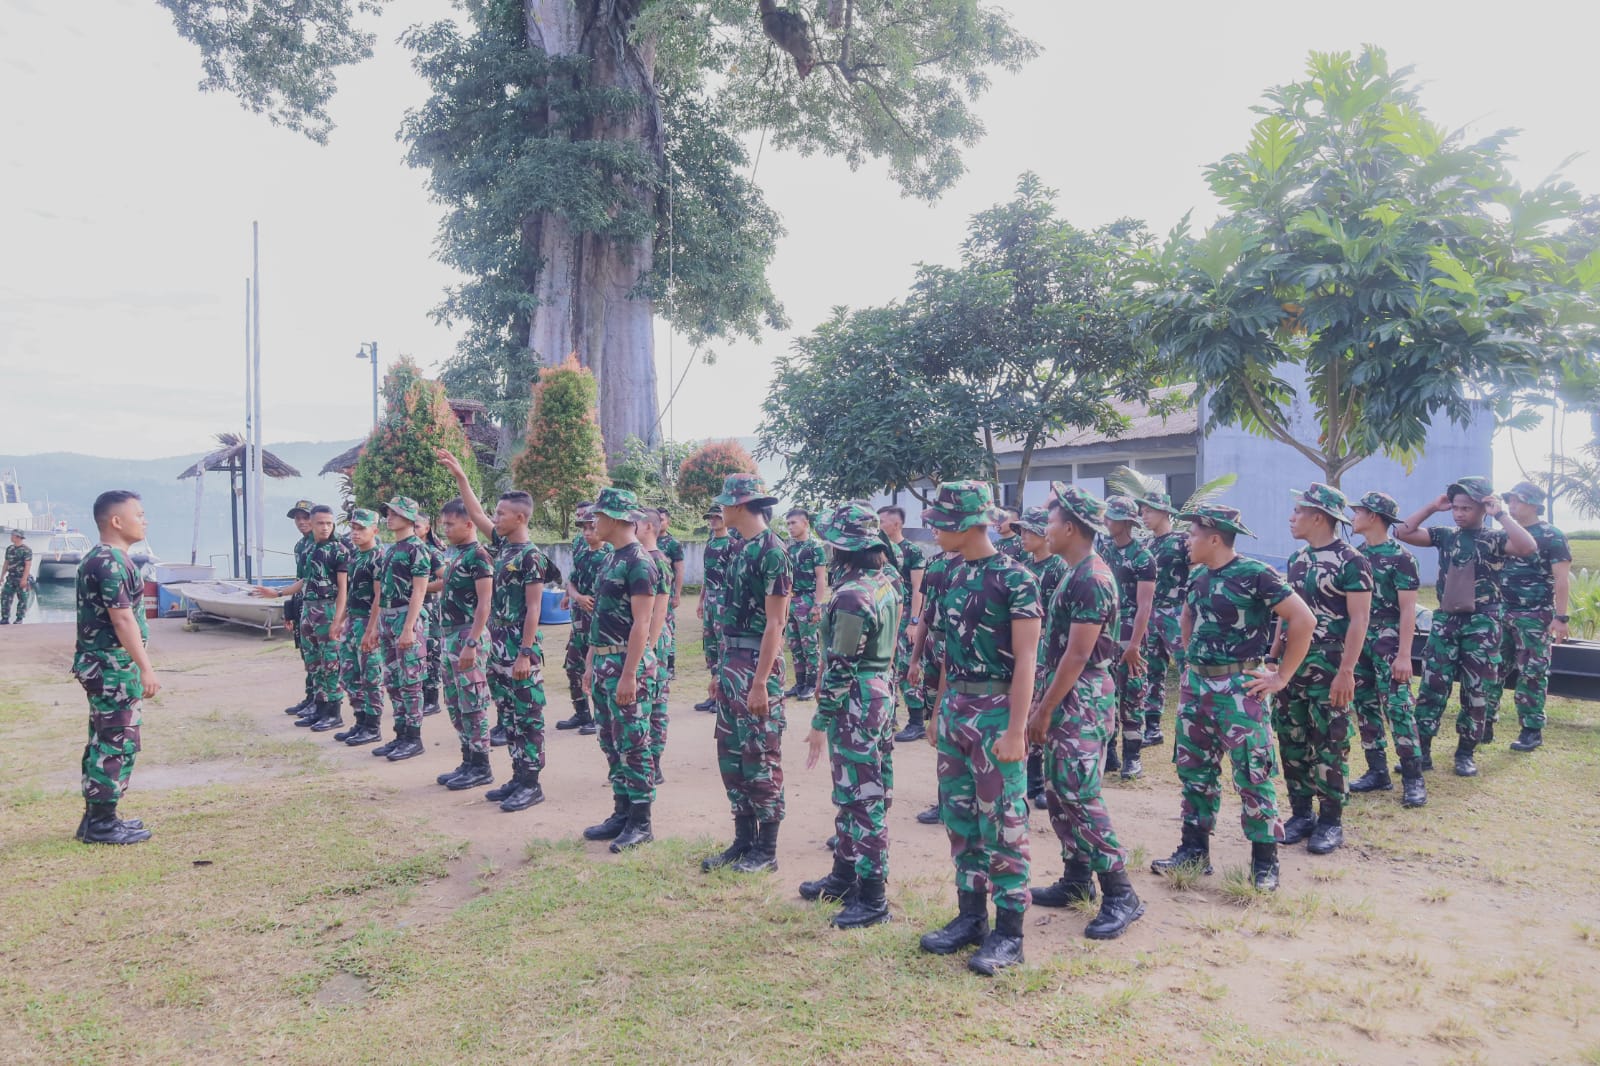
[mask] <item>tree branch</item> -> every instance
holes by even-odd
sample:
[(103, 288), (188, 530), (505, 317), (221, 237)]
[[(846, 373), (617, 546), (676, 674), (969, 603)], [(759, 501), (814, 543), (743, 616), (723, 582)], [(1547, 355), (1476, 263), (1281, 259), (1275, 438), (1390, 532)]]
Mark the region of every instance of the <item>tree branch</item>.
[(1263, 402), (1252, 385), (1246, 380), (1241, 385), (1252, 412), (1269, 435), (1280, 442), (1289, 445), (1318, 466), (1326, 469), (1326, 460), (1323, 455), (1307, 447), (1287, 431), (1287, 427), (1270, 419)]

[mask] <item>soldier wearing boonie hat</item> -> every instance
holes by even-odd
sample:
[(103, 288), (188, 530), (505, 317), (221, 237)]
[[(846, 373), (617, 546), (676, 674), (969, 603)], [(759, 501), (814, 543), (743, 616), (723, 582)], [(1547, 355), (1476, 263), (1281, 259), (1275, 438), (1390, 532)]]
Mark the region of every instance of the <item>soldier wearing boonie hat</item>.
[[(1315, 617), (1276, 570), (1264, 563), (1238, 555), (1233, 546), (1237, 535), (1253, 536), (1236, 507), (1205, 503), (1180, 512), (1176, 519), (1189, 523), (1188, 544), (1192, 571), (1182, 624), (1189, 635), (1175, 736), (1174, 762), (1182, 789), (1182, 840), (1172, 856), (1151, 863), (1154, 873), (1188, 865), (1210, 874), (1210, 839), (1221, 803), (1220, 765), (1224, 755), (1230, 757), (1233, 785), (1240, 796), (1242, 829), (1252, 845), (1251, 880), (1257, 891), (1275, 890), (1280, 876), (1276, 842), (1283, 836), (1272, 778), (1277, 764), (1265, 697), (1283, 688), (1302, 662), (1315, 627)], [(1287, 644), (1277, 671), (1259, 668), (1271, 645), (1275, 619), (1288, 622)]]
[[(286, 714), (314, 718), (316, 710), (311, 667), (305, 662), (300, 635), (300, 597), (294, 594), (283, 607), (283, 620), (290, 633), (294, 648), (301, 653), (305, 679), (304, 697), (302, 701), (284, 710)], [(315, 505), (312, 500), (300, 499), (286, 513), (286, 517), (292, 519), (300, 536), (292, 548), (295, 565), (295, 582), (305, 579), (305, 560), (315, 543), (311, 525), (311, 511)]]
[(421, 731), (423, 700), (425, 635), (421, 630), (423, 605), (434, 562), (431, 551), (415, 533), (415, 522), (421, 508), (414, 499), (397, 495), (378, 508), (397, 540), (385, 553), (379, 568), (376, 625), (369, 626), (361, 647), (369, 653), (382, 646), (384, 683), (393, 709), (395, 736), (391, 742), (372, 749), (374, 754), (396, 762), (423, 754)]
[(1360, 551), (1372, 569), (1374, 587), (1368, 633), (1357, 667), (1353, 707), (1368, 768), (1367, 772), (1349, 783), (1349, 791), (1356, 793), (1391, 790), (1392, 786), (1383, 737), (1386, 724), (1393, 737), (1402, 783), (1402, 805), (1409, 808), (1424, 806), (1426, 798), (1410, 683), (1417, 593), (1420, 584), (1417, 563), (1412, 553), (1390, 534), (1390, 526), (1398, 521), (1398, 504), (1388, 493), (1374, 491), (1364, 494), (1352, 508), (1353, 530), (1364, 538)]
[(346, 623), (340, 646), (341, 684), (349, 700), (354, 719), (352, 729), (334, 734), (334, 739), (353, 747), (379, 741), (383, 707), (383, 661), (381, 655), (363, 648), (364, 636), (377, 623), (373, 616), (378, 575), (382, 554), (377, 538), (379, 515), (372, 509), (356, 508), (350, 514), (351, 546), (347, 562), (347, 586)]
[(1499, 579), (1505, 604), (1500, 671), (1486, 694), (1488, 729), (1492, 733), (1503, 689), (1512, 688), (1520, 726), (1519, 737), (1509, 745), (1512, 751), (1530, 752), (1541, 746), (1552, 643), (1568, 640), (1571, 552), (1565, 534), (1543, 517), (1545, 492), (1531, 483), (1523, 480), (1502, 496), (1513, 518), (1522, 525), (1537, 544), (1535, 554), (1508, 559)]
[(813, 699), (820, 674), (822, 655), (819, 636), (822, 607), (827, 599), (827, 556), (818, 538), (813, 534), (811, 513), (805, 507), (793, 507), (786, 514), (786, 525), (790, 538), (787, 546), (794, 578), (794, 589), (789, 605), (786, 638), (795, 680), (793, 687), (786, 692), (787, 697), (799, 700)]
[[(1022, 922), (1028, 896), (1029, 855), (1025, 763), (1027, 747), (1026, 724), (1032, 694), (1042, 609), (1037, 582), (1029, 571), (990, 543), (987, 530), (995, 515), (989, 484), (970, 480), (941, 483), (933, 504), (923, 511), (924, 524), (934, 529), (941, 548), (960, 553), (963, 561), (954, 568), (931, 608), (931, 628), (943, 639), (944, 677), (936, 716), (940, 805), (955, 863), (959, 914), (953, 921), (921, 938), (923, 950), (945, 955), (971, 944), (981, 944), (967, 966), (986, 976), (1023, 961)], [(992, 891), (996, 909), (995, 928), (989, 929), (988, 898)]]
[(728, 557), (733, 545), (720, 507), (713, 505), (706, 510), (702, 517), (708, 523), (708, 538), (704, 549), (702, 589), (696, 612), (702, 624), (702, 650), (710, 679), (706, 699), (694, 705), (697, 711), (712, 713), (716, 712), (716, 694), (720, 647), (717, 604), (724, 584)]
[(577, 729), (581, 735), (594, 735), (597, 731), (588, 695), (583, 686), (589, 624), (592, 610), (595, 584), (611, 549), (598, 535), (595, 529), (592, 500), (576, 505), (573, 516), (578, 528), (570, 543), (572, 562), (561, 604), (573, 614), (564, 664), (574, 714), (555, 723), (558, 730)]
[[(1367, 635), (1373, 591), (1372, 568), (1364, 556), (1340, 537), (1340, 526), (1348, 522), (1346, 497), (1337, 488), (1316, 482), (1292, 493), (1295, 506), (1289, 521), (1291, 535), (1307, 544), (1288, 557), (1288, 582), (1312, 610), (1317, 624), (1305, 660), (1277, 703), (1274, 714), (1292, 812), (1284, 827), (1284, 844), (1306, 841), (1311, 854), (1327, 854), (1343, 844), (1342, 809), (1347, 799), (1348, 755), (1357, 667)], [(1282, 624), (1273, 651), (1278, 651), (1286, 638)], [(1318, 814), (1312, 816), (1312, 799), (1318, 800)]]
[(1146, 544), (1156, 565), (1155, 589), (1143, 653), (1146, 663), (1142, 747), (1152, 747), (1165, 742), (1161, 722), (1165, 707), (1165, 687), (1169, 664), (1176, 664), (1181, 677), (1183, 657), (1181, 637), (1181, 618), (1190, 570), (1185, 532), (1173, 528), (1173, 517), (1178, 511), (1165, 491), (1153, 491), (1134, 497), (1142, 518), (1151, 535)]
[(1118, 619), (1112, 637), (1120, 646), (1112, 671), (1117, 693), (1117, 714), (1112, 723), (1120, 726), (1123, 740), (1120, 763), (1116, 748), (1115, 727), (1106, 741), (1106, 771), (1120, 768), (1124, 780), (1137, 778), (1143, 772), (1140, 754), (1144, 739), (1146, 666), (1142, 654), (1154, 601), (1157, 572), (1155, 559), (1146, 542), (1134, 537), (1133, 530), (1144, 525), (1137, 503), (1129, 496), (1113, 495), (1104, 502), (1107, 535), (1101, 540), (1105, 557), (1116, 581), (1118, 596)]
[[(1423, 660), (1423, 678), (1416, 714), (1422, 750), (1421, 769), (1432, 770), (1431, 749), (1453, 687), (1459, 675), (1461, 708), (1455, 721), (1458, 740), (1453, 769), (1458, 776), (1477, 776), (1476, 745), (1493, 739), (1488, 717), (1488, 697), (1500, 674), (1503, 609), (1500, 576), (1509, 557), (1535, 554), (1538, 544), (1504, 508), (1487, 477), (1467, 476), (1450, 483), (1447, 490), (1394, 529), (1394, 536), (1409, 545), (1436, 548), (1440, 560), (1439, 599)], [(1453, 516), (1454, 526), (1423, 526), (1433, 515), (1448, 512)], [(1496, 531), (1487, 525), (1488, 516), (1498, 520), (1502, 528)]]
[[(1046, 535), (1049, 513), (1045, 506), (1025, 509), (1012, 524), (1021, 536), (1025, 554), (1022, 561), (1039, 583), (1041, 603), (1047, 613), (1056, 590), (1067, 571), (1067, 566), (1060, 556), (1051, 551)], [(1030, 744), (1027, 766), (1027, 796), (1037, 809), (1047, 809), (1044, 776), (1042, 747), (1037, 744)], [(1046, 634), (1042, 627), (1035, 670), (1035, 696), (1041, 693), (1048, 682), (1049, 665), (1046, 655)]]

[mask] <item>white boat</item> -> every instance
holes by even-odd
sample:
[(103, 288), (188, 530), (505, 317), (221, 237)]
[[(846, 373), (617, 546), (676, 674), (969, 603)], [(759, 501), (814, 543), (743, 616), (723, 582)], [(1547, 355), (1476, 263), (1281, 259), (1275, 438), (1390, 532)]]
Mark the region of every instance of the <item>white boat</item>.
[(284, 601), (280, 599), (252, 596), (250, 583), (208, 580), (185, 582), (163, 586), (184, 601), (188, 609), (187, 616), (191, 625), (203, 621), (220, 621), (262, 629), (269, 638), (277, 631), (285, 628), (283, 617)]
[(84, 556), (93, 546), (93, 542), (86, 536), (74, 530), (61, 530), (52, 534), (42, 549), (36, 549), (35, 553), (38, 560), (38, 575), (41, 580), (60, 581), (75, 581), (78, 567)]

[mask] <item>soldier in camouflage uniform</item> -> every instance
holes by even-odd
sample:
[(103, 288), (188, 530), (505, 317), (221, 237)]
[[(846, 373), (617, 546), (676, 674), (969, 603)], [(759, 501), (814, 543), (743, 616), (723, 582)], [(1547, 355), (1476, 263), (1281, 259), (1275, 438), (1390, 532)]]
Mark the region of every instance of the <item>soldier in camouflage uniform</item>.
[(436, 782), (455, 792), (493, 783), (490, 755), (488, 712), (493, 702), (485, 669), (488, 652), (485, 637), (492, 603), (494, 571), (493, 561), (481, 543), (463, 501), (458, 498), (447, 502), (441, 510), (441, 522), (449, 547), (443, 578), (438, 583), (438, 616), (441, 633), (444, 699), (459, 739), (462, 761), (456, 768), (439, 775)]
[(373, 616), (382, 551), (377, 541), (378, 513), (368, 509), (355, 509), (350, 518), (352, 549), (348, 556), (346, 624), (341, 637), (341, 685), (349, 699), (355, 721), (351, 730), (336, 733), (333, 738), (350, 746), (359, 746), (379, 740), (382, 715), (382, 656), (363, 649), (363, 642), (368, 630), (378, 624)]
[(1568, 639), (1568, 606), (1572, 555), (1564, 533), (1542, 518), (1545, 493), (1525, 480), (1502, 496), (1512, 516), (1535, 541), (1537, 551), (1532, 555), (1508, 559), (1501, 574), (1500, 584), (1505, 606), (1500, 674), (1491, 680), (1486, 693), (1488, 732), (1492, 735), (1503, 690), (1511, 687), (1520, 724), (1519, 737), (1509, 745), (1512, 751), (1530, 752), (1541, 746), (1552, 642), (1559, 643)]
[(1014, 508), (1002, 507), (997, 509), (996, 531), (997, 535), (994, 545), (997, 551), (1019, 562), (1024, 562), (1028, 554), (1016, 523), (1021, 513)]
[[(1284, 825), (1283, 844), (1305, 841), (1311, 854), (1328, 854), (1343, 844), (1342, 809), (1347, 799), (1348, 755), (1351, 730), (1350, 706), (1355, 692), (1357, 670), (1367, 635), (1374, 586), (1371, 566), (1363, 555), (1339, 536), (1347, 502), (1342, 491), (1314, 482), (1307, 489), (1294, 493), (1294, 507), (1289, 522), (1291, 535), (1307, 543), (1288, 559), (1288, 583), (1314, 613), (1316, 625), (1306, 657), (1275, 707), (1274, 724), (1279, 740), (1292, 817)], [(1280, 623), (1273, 659), (1287, 637)], [(1311, 815), (1312, 798), (1318, 799), (1318, 815)]]
[(1156, 564), (1155, 591), (1143, 654), (1146, 661), (1143, 747), (1155, 746), (1164, 742), (1161, 726), (1169, 664), (1176, 665), (1181, 677), (1183, 670), (1183, 650), (1181, 640), (1181, 619), (1190, 571), (1185, 533), (1172, 528), (1172, 520), (1176, 510), (1166, 492), (1156, 492), (1136, 499), (1141, 516), (1151, 535), (1146, 545)]
[(795, 685), (784, 695), (805, 701), (814, 697), (822, 660), (819, 639), (819, 626), (823, 603), (827, 600), (826, 552), (812, 532), (810, 514), (802, 508), (793, 508), (786, 516), (790, 538), (787, 548), (794, 577), (794, 591), (790, 603), (786, 632), (789, 652), (794, 665)]
[(669, 560), (670, 595), (665, 627), (667, 653), (665, 664), (666, 681), (663, 688), (663, 701), (670, 693), (670, 682), (676, 677), (676, 611), (680, 603), (686, 566), (686, 557), (683, 545), (669, 532), (670, 514), (667, 508), (659, 507), (655, 509), (659, 518), (657, 525), (657, 547)]
[[(285, 709), (286, 714), (315, 718), (316, 714), (315, 697), (310, 666), (304, 662), (305, 649), (301, 645), (299, 625), (300, 605), (298, 597), (290, 597), (283, 610), (283, 620), (295, 647), (302, 657), (305, 691), (302, 701)], [(298, 500), (286, 515), (293, 520), (300, 535), (292, 549), (295, 562), (295, 578), (298, 582), (304, 578), (304, 561), (315, 542), (311, 529), (311, 508), (315, 505), (309, 500)], [(264, 594), (265, 587), (259, 587), (254, 591), (259, 595)]]
[(81, 761), (82, 789), (86, 806), (75, 837), (85, 843), (131, 845), (148, 840), (151, 834), (138, 819), (120, 820), (116, 806), (127, 790), (140, 744), (143, 698), (156, 696), (162, 686), (144, 649), (149, 635), (142, 600), (143, 582), (128, 555), (130, 547), (145, 537), (145, 515), (138, 494), (116, 490), (100, 494), (92, 509), (101, 540), (81, 560), (76, 579), (76, 645), (72, 672), (86, 692), (89, 707), (88, 738)]
[(725, 520), (743, 539), (729, 558), (717, 616), (722, 640), (716, 736), (719, 770), (730, 800), (735, 826), (734, 840), (727, 849), (701, 863), (705, 871), (727, 865), (744, 874), (777, 870), (776, 843), (785, 805), (781, 745), (784, 726), (782, 649), (793, 579), (790, 557), (768, 525), (776, 501), (757, 474), (733, 474), (724, 479), (724, 492), (713, 501), (724, 509)]
[(1119, 712), (1108, 740), (1106, 771), (1119, 768), (1114, 745), (1115, 726), (1120, 723), (1122, 734), (1121, 776), (1125, 780), (1137, 778), (1142, 772), (1141, 752), (1146, 720), (1145, 690), (1147, 669), (1143, 654), (1154, 600), (1157, 571), (1155, 560), (1146, 543), (1132, 536), (1134, 528), (1144, 526), (1136, 502), (1127, 496), (1112, 496), (1105, 501), (1107, 512), (1106, 558), (1117, 584), (1119, 614), (1115, 636), (1120, 649), (1112, 670)]
[[(1458, 776), (1476, 776), (1475, 748), (1486, 739), (1488, 690), (1499, 675), (1503, 606), (1499, 578), (1508, 558), (1533, 555), (1538, 544), (1504, 509), (1487, 478), (1472, 475), (1452, 483), (1445, 492), (1395, 528), (1395, 537), (1410, 545), (1437, 548), (1440, 562), (1440, 599), (1423, 659), (1424, 673), (1416, 714), (1421, 740), (1423, 770), (1432, 770), (1431, 748), (1453, 685), (1459, 674), (1462, 706), (1456, 721), (1458, 740), (1453, 769)], [(1432, 515), (1450, 511), (1456, 527), (1422, 526)], [(1496, 517), (1504, 528), (1497, 532), (1486, 527), (1486, 517)]]
[[(918, 686), (924, 693), (937, 694), (943, 675), (943, 638), (932, 626), (934, 608), (947, 586), (953, 571), (963, 561), (958, 553), (939, 550), (927, 563), (923, 584), (923, 609), (908, 635), (911, 643), (906, 677), (908, 686)], [(941, 805), (937, 800), (915, 816), (918, 824), (937, 825), (942, 823)], [(932, 744), (936, 735), (932, 729), (924, 734)], [(933, 725), (933, 712), (930, 711), (928, 724)]]
[(379, 509), (396, 541), (384, 554), (377, 572), (377, 602), (376, 625), (370, 624), (363, 638), (362, 650), (369, 654), (382, 647), (384, 683), (393, 710), (395, 735), (390, 742), (374, 748), (371, 754), (397, 762), (423, 754), (421, 736), (425, 643), (423, 628), (423, 602), (433, 570), (433, 554), (415, 534), (414, 519), (420, 510), (415, 500), (397, 495)]
[(572, 564), (563, 605), (570, 610), (572, 617), (564, 665), (574, 710), (573, 716), (556, 722), (557, 730), (577, 729), (581, 735), (595, 735), (597, 730), (583, 681), (587, 656), (587, 640), (596, 582), (607, 561), (610, 548), (597, 534), (591, 503), (586, 501), (578, 506), (575, 516), (579, 531), (571, 542)]
[(704, 552), (704, 576), (697, 614), (702, 623), (702, 647), (710, 680), (706, 699), (694, 705), (698, 712), (716, 713), (716, 689), (720, 648), (716, 619), (718, 598), (725, 579), (727, 557), (734, 543), (727, 530), (720, 507), (711, 507), (703, 516), (708, 525), (708, 537)]
[[(1279, 881), (1278, 842), (1283, 836), (1273, 783), (1276, 761), (1265, 697), (1282, 690), (1304, 660), (1316, 623), (1310, 609), (1270, 565), (1238, 555), (1233, 546), (1238, 535), (1253, 536), (1234, 507), (1208, 503), (1176, 515), (1190, 524), (1187, 541), (1192, 569), (1182, 621), (1186, 660), (1175, 735), (1174, 761), (1182, 790), (1182, 841), (1171, 857), (1151, 863), (1156, 874), (1186, 864), (1211, 874), (1209, 841), (1221, 802), (1220, 765), (1225, 753), (1231, 758), (1233, 783), (1241, 801), (1241, 825), (1252, 846), (1251, 880), (1258, 891), (1275, 891)], [(1286, 643), (1277, 669), (1260, 667), (1274, 637), (1274, 617), (1287, 622)]]
[[(1027, 554), (1022, 561), (1039, 583), (1041, 603), (1047, 612), (1055, 591), (1068, 569), (1064, 559), (1052, 551), (1046, 533), (1049, 522), (1049, 509), (1041, 507), (1028, 509), (1011, 525), (1020, 533)], [(1039, 742), (1030, 745), (1027, 765), (1027, 794), (1036, 809), (1048, 809), (1044, 769), (1044, 748)], [(1042, 628), (1035, 669), (1034, 699), (1038, 698), (1049, 683), (1048, 635)]]
[(877, 513), (880, 528), (894, 552), (893, 563), (899, 571), (902, 600), (896, 656), (896, 668), (898, 693), (907, 710), (906, 726), (893, 737), (896, 742), (906, 743), (926, 738), (926, 693), (923, 686), (909, 684), (907, 674), (910, 664), (911, 641), (910, 630), (916, 619), (920, 617), (923, 603), (923, 583), (926, 572), (926, 553), (922, 545), (904, 536), (905, 511), (898, 504), (880, 507)]
[(1113, 668), (1122, 651), (1114, 635), (1119, 624), (1118, 587), (1110, 566), (1095, 550), (1095, 534), (1107, 535), (1107, 505), (1082, 489), (1055, 482), (1047, 527), (1049, 545), (1068, 569), (1046, 606), (1048, 679), (1029, 713), (1029, 739), (1046, 746), (1047, 798), (1052, 826), (1061, 844), (1064, 874), (1055, 884), (1031, 891), (1034, 905), (1061, 907), (1095, 898), (1092, 874), (1098, 874), (1104, 891), (1101, 911), (1084, 929), (1090, 939), (1114, 939), (1146, 910), (1127, 877), (1126, 857), (1101, 796), (1103, 752), (1118, 713), (1118, 694)]
[(885, 818), (892, 796), (892, 728), (895, 657), (902, 597), (893, 566), (886, 561), (887, 543), (880, 537), (877, 517), (865, 503), (853, 502), (821, 515), (817, 532), (831, 547), (839, 572), (822, 620), (822, 641), (825, 663), (809, 737), (806, 769), (814, 768), (827, 745), (833, 781), (832, 796), (836, 809), (833, 869), (828, 876), (799, 885), (799, 895), (808, 900), (840, 901), (847, 905), (830, 920), (838, 928), (859, 928), (889, 920), (886, 892), (888, 841)]
[(601, 490), (593, 509), (597, 534), (611, 547), (596, 583), (587, 649), (586, 674), (596, 716), (601, 747), (606, 756), (615, 809), (607, 819), (584, 830), (586, 840), (612, 840), (610, 851), (617, 852), (652, 841), (651, 808), (655, 797), (654, 764), (650, 749), (650, 706), (646, 691), (654, 669), (650, 635), (659, 600), (660, 568), (636, 537), (641, 512), (633, 492), (609, 487)]
[[(331, 507), (316, 504), (311, 510), (313, 545), (302, 562), (304, 578), (289, 587), (300, 603), (299, 633), (302, 655), (310, 670), (314, 696), (313, 713), (299, 718), (295, 724), (323, 733), (338, 728), (343, 724), (339, 636), (343, 629), (348, 599), (348, 556), (343, 545), (334, 535), (334, 515)], [(289, 590), (276, 589), (280, 596)]]
[[(1027, 799), (1025, 793), (1026, 724), (1032, 696), (1042, 611), (1036, 579), (1019, 562), (996, 551), (987, 534), (994, 510), (989, 485), (978, 480), (941, 483), (934, 504), (923, 512), (924, 524), (934, 529), (941, 548), (962, 556), (931, 608), (931, 626), (942, 638), (944, 670), (939, 692), (936, 745), (941, 810), (956, 869), (959, 915), (942, 929), (924, 935), (920, 946), (931, 953), (949, 954), (969, 944), (981, 943), (968, 968), (987, 976), (1023, 961), (1022, 920), (1028, 899), (1029, 852)], [(995, 900), (996, 924), (989, 930), (987, 902), (991, 890)]]
[[(4, 552), (3, 583), (0, 587), (0, 625), (21, 624), (25, 617), (28, 604), (27, 594), (32, 585), (31, 567), (33, 554), (21, 532), (13, 531), (10, 535), (10, 543)], [(14, 617), (12, 611), (13, 601), (16, 605)]]
[(1352, 509), (1354, 531), (1365, 538), (1360, 549), (1373, 573), (1372, 611), (1367, 636), (1356, 671), (1354, 709), (1369, 770), (1349, 784), (1350, 793), (1392, 790), (1386, 756), (1384, 736), (1386, 724), (1393, 736), (1403, 782), (1402, 803), (1404, 807), (1424, 807), (1426, 800), (1410, 685), (1417, 592), (1420, 584), (1416, 561), (1410, 552), (1390, 535), (1390, 525), (1398, 521), (1398, 504), (1389, 494), (1375, 491), (1364, 494)]
[(429, 716), (441, 713), (440, 689), (445, 680), (442, 664), (443, 645), (438, 598), (447, 561), (446, 544), (434, 533), (431, 516), (420, 512), (416, 525), (417, 535), (430, 552), (433, 563), (428, 592), (425, 596), (421, 624), (424, 640), (423, 716)]
[(665, 520), (654, 507), (641, 510), (636, 526), (639, 542), (658, 570), (654, 591), (656, 601), (652, 612), (646, 686), (641, 700), (647, 706), (650, 729), (649, 747), (652, 784), (659, 785), (665, 782), (661, 766), (669, 724), (668, 715), (670, 635), (668, 628), (674, 571), (671, 559), (659, 546), (659, 534), (665, 527)]

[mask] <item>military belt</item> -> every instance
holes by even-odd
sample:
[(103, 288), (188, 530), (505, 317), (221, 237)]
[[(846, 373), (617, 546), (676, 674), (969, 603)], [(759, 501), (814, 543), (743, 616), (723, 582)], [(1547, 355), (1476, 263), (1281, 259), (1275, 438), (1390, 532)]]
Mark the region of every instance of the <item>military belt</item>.
[(590, 649), (595, 655), (625, 654), (628, 649), (628, 645), (624, 644), (610, 644), (606, 645), (591, 645)]
[(397, 607), (380, 607), (379, 612), (381, 616), (386, 617), (405, 612), (409, 610), (409, 604)]
[(335, 602), (337, 597), (336, 594), (323, 596), (313, 596), (301, 594), (302, 602), (308, 604), (328, 602)]
[(1010, 679), (989, 678), (976, 680), (950, 680), (947, 685), (947, 691), (956, 694), (974, 696), (995, 695), (1009, 693), (1012, 683)]
[(1317, 651), (1326, 654), (1342, 652), (1343, 648), (1343, 641), (1337, 642), (1315, 642), (1310, 645), (1309, 650)]
[(453, 636), (457, 636), (463, 634), (470, 633), (472, 627), (472, 623), (465, 623), (463, 624), (445, 627), (443, 633)]
[(763, 638), (759, 636), (747, 635), (736, 635), (723, 632), (721, 636), (721, 642), (725, 648), (747, 650), (760, 650)]
[(1223, 664), (1190, 664), (1189, 668), (1201, 676), (1208, 678), (1217, 678), (1233, 676), (1247, 672), (1260, 666), (1261, 662), (1258, 658), (1237, 663)]

